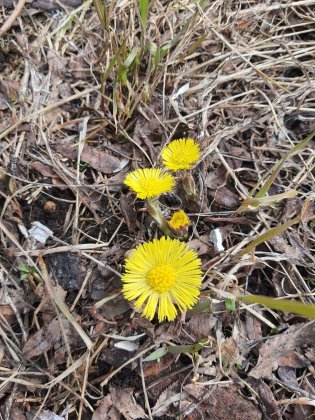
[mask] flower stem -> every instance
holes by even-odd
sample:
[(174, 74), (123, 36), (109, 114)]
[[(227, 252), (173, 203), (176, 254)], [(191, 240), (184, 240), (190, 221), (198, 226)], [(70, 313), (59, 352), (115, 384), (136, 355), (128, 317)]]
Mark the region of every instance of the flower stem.
[(162, 213), (158, 200), (154, 198), (155, 199), (148, 199), (147, 202), (148, 211), (151, 216), (154, 220), (158, 226), (163, 232), (165, 236), (169, 236), (172, 237), (174, 236), (171, 230), (169, 229), (168, 224), (166, 219)]

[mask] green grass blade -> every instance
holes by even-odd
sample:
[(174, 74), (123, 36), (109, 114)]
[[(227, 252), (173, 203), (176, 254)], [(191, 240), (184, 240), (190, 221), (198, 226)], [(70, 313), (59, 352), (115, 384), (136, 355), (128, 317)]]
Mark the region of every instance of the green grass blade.
[(315, 319), (315, 305), (311, 304), (306, 304), (299, 302), (290, 301), (282, 299), (281, 300), (268, 297), (264, 296), (250, 295), (252, 296), (246, 296), (238, 297), (239, 300), (249, 303), (255, 303), (263, 305), (271, 309), (279, 310), (292, 313), (310, 318)]
[(108, 31), (108, 19), (106, 5), (105, 0), (93, 0), (93, 3), (97, 14), (101, 24), (105, 30), (106, 31)]
[(144, 359), (144, 361), (153, 361), (158, 359), (162, 357), (168, 353), (178, 354), (183, 353), (188, 353), (192, 354), (196, 353), (201, 350), (207, 345), (208, 345), (208, 339), (203, 339), (196, 343), (191, 345), (176, 345), (172, 346), (162, 347), (156, 350)]
[(144, 359), (144, 361), (153, 361), (158, 359), (162, 357), (168, 353), (168, 348), (166, 347), (161, 347), (153, 352)]
[(265, 232), (247, 245), (245, 249), (241, 250), (238, 255), (242, 256), (253, 251), (257, 245), (259, 245), (265, 242), (282, 233), (287, 229), (300, 221), (301, 216), (299, 215), (290, 221), (286, 223), (276, 227), (272, 228)]
[(149, 8), (150, 4), (150, 0), (139, 0), (139, 5), (141, 22), (142, 24), (144, 32), (145, 31), (147, 27), (147, 21)]
[(168, 348), (168, 352), (171, 353), (179, 354), (180, 353), (188, 353), (192, 354), (197, 352), (204, 348), (208, 343), (208, 340), (206, 339), (202, 340), (200, 340), (200, 341), (194, 344), (190, 345), (179, 345), (169, 346)]
[(303, 140), (301, 141), (284, 155), (283, 158), (274, 165), (272, 174), (271, 175), (262, 187), (255, 196), (255, 198), (260, 198), (264, 197), (275, 180), (281, 169), (286, 160), (292, 157), (300, 152), (314, 136), (315, 132), (313, 132)]

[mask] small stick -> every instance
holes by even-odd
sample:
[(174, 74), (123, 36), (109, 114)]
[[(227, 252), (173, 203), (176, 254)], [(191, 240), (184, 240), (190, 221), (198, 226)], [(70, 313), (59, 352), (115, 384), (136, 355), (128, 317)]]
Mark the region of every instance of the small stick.
[(17, 5), (10, 16), (0, 29), (0, 37), (2, 36), (10, 29), (14, 22), (18, 17), (21, 13), (26, 1), (27, 0), (19, 0), (18, 4)]

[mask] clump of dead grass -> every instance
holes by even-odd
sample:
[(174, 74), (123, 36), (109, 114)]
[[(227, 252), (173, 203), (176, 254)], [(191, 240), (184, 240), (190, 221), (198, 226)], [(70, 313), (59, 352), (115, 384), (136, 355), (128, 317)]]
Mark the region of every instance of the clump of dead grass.
[[(250, 363), (256, 363), (259, 343), (269, 338), (259, 357), (264, 359), (273, 340), (271, 333), (287, 327), (295, 340), (308, 341), (313, 327), (292, 316), (241, 303), (235, 313), (225, 310), (225, 301), (245, 292), (314, 303), (314, 141), (310, 139), (294, 156), (291, 151), (314, 130), (314, 49), (312, 1), (271, 3), (259, 2), (152, 2), (147, 13), (145, 2), (128, 1), (110, 2), (106, 9), (96, 0), (73, 6), (74, 2), (63, 0), (56, 15), (53, 10), (29, 6), (2, 40), (1, 52), (0, 107), (2, 126), (0, 138), (1, 249), (1, 285), (4, 298), (0, 310), (1, 386), (6, 419), (14, 412), (40, 413), (44, 408), (67, 418), (88, 418), (92, 412), (107, 415), (110, 409), (128, 418), (199, 413), (221, 416), (223, 408), (237, 400), (241, 411), (257, 419), (263, 411), (289, 416), (301, 411), (307, 414), (312, 402), (311, 353), (297, 347), (302, 359), (280, 367), (272, 385), (250, 376)], [(142, 322), (120, 298), (119, 274), (125, 251), (155, 235), (156, 229), (144, 216), (143, 209), (121, 187), (127, 170), (156, 164), (162, 145), (178, 137), (195, 137), (203, 151), (201, 162), (194, 175), (201, 203), (192, 207), (177, 190), (178, 197), (165, 197), (165, 208), (183, 206), (193, 221), (190, 242), (203, 260), (205, 274), (202, 304), (187, 319), (187, 325), (155, 325)], [(32, 221), (40, 221), (54, 232), (46, 244), (39, 247), (27, 234)], [(143, 360), (160, 342), (169, 348), (182, 345), (153, 366)], [(247, 391), (259, 401), (261, 410), (238, 393), (239, 387), (231, 383), (237, 374)], [(80, 283), (73, 289), (68, 288), (75, 266), (80, 266)], [(21, 262), (32, 268), (22, 282), (18, 275)], [(56, 202), (56, 213), (47, 213), (43, 206), (48, 199)], [(302, 376), (294, 376), (294, 385), (285, 379), (297, 367), (304, 370)], [(287, 228), (278, 236), (262, 236), (281, 225)], [(236, 212), (248, 198), (260, 201), (246, 203), (257, 208)], [(211, 395), (225, 403), (214, 414)], [(303, 329), (298, 337), (294, 323), (303, 322)], [(277, 359), (292, 357), (292, 346)], [(273, 395), (268, 404), (263, 399), (264, 392)], [(4, 20), (11, 13), (5, 7), (1, 10)], [(137, 396), (124, 390), (127, 382)], [(51, 269), (47, 269), (48, 256), (53, 257)], [(177, 358), (189, 348), (187, 359)], [(255, 249), (247, 244), (258, 239)], [(280, 198), (271, 201), (266, 195)], [(97, 408), (96, 401), (104, 402)]]

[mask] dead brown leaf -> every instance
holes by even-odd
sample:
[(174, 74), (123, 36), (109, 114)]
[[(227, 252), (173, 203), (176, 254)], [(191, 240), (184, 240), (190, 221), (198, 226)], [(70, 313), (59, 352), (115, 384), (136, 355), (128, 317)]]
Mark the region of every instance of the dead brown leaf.
[(0, 78), (0, 94), (4, 96), (5, 100), (9, 102), (18, 101), (21, 88), (20, 82), (19, 81), (6, 78)]
[(18, 407), (17, 404), (14, 404), (11, 409), (9, 415), (10, 415), (10, 419), (15, 420), (26, 420), (27, 418), (23, 413)]
[(23, 355), (26, 359), (32, 358), (43, 354), (55, 346), (58, 348), (63, 342), (63, 333), (61, 330), (60, 321), (62, 324), (63, 330), (68, 340), (70, 346), (78, 346), (84, 343), (83, 342), (70, 323), (67, 319), (60, 315), (60, 320), (57, 318), (53, 319), (48, 325), (43, 327), (37, 332), (30, 336), (28, 340), (25, 344), (22, 351)]
[(166, 370), (173, 364), (175, 359), (175, 355), (170, 353), (167, 353), (166, 355), (161, 358), (157, 361), (147, 362), (144, 363), (143, 368), (144, 374), (146, 378), (151, 376), (156, 377)]
[(110, 387), (110, 393), (112, 398), (113, 404), (119, 412), (123, 415), (126, 420), (134, 420), (138, 419), (149, 418), (148, 417), (142, 408), (139, 404), (135, 402), (133, 395), (133, 390), (130, 388), (121, 389), (123, 388)]
[[(152, 121), (147, 119), (141, 116), (137, 119), (134, 130), (133, 139), (139, 144), (144, 143), (147, 148), (152, 161), (156, 160), (157, 153), (156, 149), (153, 144), (152, 140), (154, 139), (154, 135), (157, 134), (160, 129), (159, 125), (158, 125)], [(159, 101), (154, 101), (151, 103), (151, 107), (153, 110), (153, 112), (159, 113)]]
[(199, 256), (204, 255), (208, 253), (210, 249), (210, 247), (205, 240), (202, 241), (198, 239), (192, 239), (192, 240), (188, 242), (189, 248), (194, 250)]
[(134, 209), (133, 203), (133, 199), (130, 195), (126, 195), (122, 194), (120, 199), (120, 203), (121, 211), (128, 228), (128, 230), (130, 234), (134, 233), (137, 223), (136, 215), (136, 211)]
[(207, 419), (226, 420), (227, 418), (235, 420), (258, 420), (262, 419), (262, 415), (254, 404), (239, 393), (240, 386), (236, 385), (222, 386), (213, 387), (209, 388), (200, 384), (189, 384), (184, 387), (184, 391), (189, 395), (181, 404), (182, 408), (183, 418), (191, 420), (198, 420), (201, 418)]
[(67, 60), (60, 57), (55, 51), (50, 49), (47, 54), (47, 62), (53, 78), (60, 80), (63, 80), (66, 75), (67, 69)]
[[(233, 171), (242, 167), (244, 161), (251, 162), (252, 160), (252, 155), (248, 152), (244, 146), (240, 147), (238, 146), (234, 146), (228, 143), (223, 143), (222, 146), (222, 153), (225, 157), (228, 165)], [(222, 165), (224, 169), (225, 170), (226, 170), (224, 165)]]
[(309, 363), (304, 354), (306, 350), (309, 351), (314, 347), (315, 327), (315, 321), (303, 324), (298, 324), (290, 326), (287, 331), (274, 337), (269, 338), (261, 347), (259, 353), (259, 358), (256, 366), (248, 373), (255, 378), (266, 378), (270, 379), (274, 378), (272, 372), (276, 370), (279, 366), (286, 366), (294, 368), (300, 368), (305, 367)]
[(207, 337), (211, 336), (211, 330), (216, 326), (218, 319), (215, 317), (205, 313), (201, 313), (199, 314), (194, 314), (192, 318), (189, 321), (187, 325), (188, 331), (190, 335), (196, 342), (203, 338), (207, 338)]
[(213, 169), (208, 173), (206, 177), (205, 182), (208, 188), (214, 190), (225, 185), (226, 185), (226, 171), (225, 166), (221, 165)]
[[(261, 321), (256, 318), (258, 317), (256, 317), (249, 312), (246, 312), (246, 321), (245, 325), (246, 333), (248, 340), (252, 341), (259, 340), (262, 338), (262, 334)], [(260, 310), (257, 304), (256, 306), (254, 306), (255, 310), (259, 312)]]
[[(87, 162), (91, 167), (97, 170), (106, 174), (110, 174), (115, 172), (119, 170), (120, 164), (120, 159), (104, 151), (94, 148), (87, 144), (85, 144), (82, 151), (81, 156), (81, 161)], [(55, 147), (57, 152), (63, 156), (73, 160), (77, 160), (77, 147), (69, 144), (56, 144)]]
[(69, 71), (71, 72), (71, 76), (82, 80), (86, 79), (89, 74), (90, 74), (91, 70), (87, 63), (87, 61), (88, 57), (84, 55), (80, 55), (78, 56), (73, 58), (70, 63), (69, 66)]
[(289, 245), (285, 234), (281, 234), (283, 235), (276, 236), (270, 239), (268, 243), (271, 243), (275, 249), (277, 251), (286, 255), (290, 261), (297, 263), (302, 261), (304, 259), (304, 255), (303, 248), (297, 244), (297, 246), (295, 246)]
[[(41, 301), (37, 309), (38, 312), (48, 312), (50, 315), (52, 312), (51, 299), (47, 290), (45, 286), (43, 285), (38, 285), (36, 288), (35, 292), (38, 297), (39, 297)], [(59, 284), (53, 286), (54, 295), (59, 297), (58, 298), (62, 301), (64, 301), (67, 294), (67, 293)]]
[(9, 288), (0, 288), (0, 314), (5, 317), (8, 323), (12, 324), (16, 319), (15, 311), (21, 314), (24, 314), (28, 312), (32, 309), (31, 305), (27, 302), (26, 298), (22, 293), (15, 289)]
[(109, 394), (105, 396), (105, 397), (98, 401), (98, 407), (94, 412), (91, 420), (121, 420), (121, 416), (119, 412), (113, 405), (111, 394)]
[(179, 387), (179, 381), (176, 381), (171, 385), (164, 390), (160, 395), (155, 405), (152, 409), (152, 414), (154, 417), (158, 416), (160, 417), (169, 413), (169, 405), (172, 404), (172, 397), (174, 397), (177, 393), (178, 395)]
[(30, 168), (36, 171), (42, 175), (44, 177), (51, 178), (54, 182), (55, 183), (62, 183), (62, 182), (61, 178), (60, 178), (52, 167), (37, 161), (30, 163)]
[(224, 187), (219, 187), (218, 189), (210, 191), (210, 195), (216, 203), (223, 207), (230, 208), (236, 208), (240, 205), (241, 201), (240, 197), (234, 193), (226, 187), (222, 186)]
[(267, 384), (261, 380), (262, 379), (257, 380), (253, 378), (250, 378), (250, 384), (258, 394), (260, 398), (260, 402), (261, 402), (265, 410), (265, 412), (271, 420), (281, 420), (282, 418), (277, 402), (274, 397), (272, 392)]
[(224, 342), (220, 348), (222, 360), (222, 364), (224, 368), (228, 370), (233, 368), (234, 365), (242, 362), (243, 358), (240, 354), (239, 351), (236, 341), (231, 337), (228, 337)]

